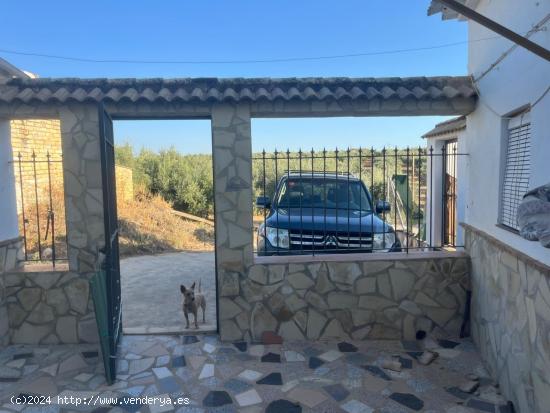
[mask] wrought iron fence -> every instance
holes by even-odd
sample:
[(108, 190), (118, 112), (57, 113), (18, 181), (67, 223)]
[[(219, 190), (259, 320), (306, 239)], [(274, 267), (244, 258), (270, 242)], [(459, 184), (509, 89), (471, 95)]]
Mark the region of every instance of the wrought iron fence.
[(67, 241), (65, 223), (62, 159), (60, 155), (55, 156), (47, 152), (45, 156), (38, 156), (33, 149), (30, 154), (24, 155), (20, 151), (12, 162), (16, 179), (17, 205), (20, 232), (23, 236), (24, 256), (25, 261), (34, 261), (51, 262), (54, 267), (57, 261), (67, 261)]
[(255, 250), (258, 255), (282, 255), (331, 253), (408, 252), (412, 250), (435, 250), (449, 247), (456, 248), (456, 226), (457, 159), (465, 154), (458, 153), (456, 145), (450, 147), (444, 145), (440, 151), (429, 148), (359, 149), (286, 152), (262, 152), (253, 156), (253, 188), (256, 201), (255, 218)]

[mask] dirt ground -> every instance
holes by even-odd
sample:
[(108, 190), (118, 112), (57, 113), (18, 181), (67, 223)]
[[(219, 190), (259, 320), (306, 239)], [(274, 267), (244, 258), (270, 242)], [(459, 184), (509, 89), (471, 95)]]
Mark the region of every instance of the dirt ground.
[[(122, 306), (123, 328), (126, 334), (162, 333), (185, 332), (185, 320), (182, 309), (183, 297), (180, 291), (180, 285), (190, 286), (193, 282), (197, 283), (196, 292), (198, 292), (198, 284), (201, 279), (201, 290), (206, 299), (206, 324), (199, 323), (199, 331), (216, 331), (216, 300), (214, 252), (179, 252), (156, 255), (151, 255), (126, 258), (121, 260)], [(202, 309), (199, 313), (199, 321), (202, 321)]]

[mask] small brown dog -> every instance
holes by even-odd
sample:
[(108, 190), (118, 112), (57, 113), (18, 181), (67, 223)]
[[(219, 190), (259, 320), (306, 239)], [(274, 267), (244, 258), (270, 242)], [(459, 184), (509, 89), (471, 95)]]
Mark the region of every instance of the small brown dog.
[(186, 319), (186, 328), (189, 328), (189, 313), (193, 313), (194, 317), (195, 328), (199, 329), (197, 321), (198, 317), (198, 307), (202, 308), (203, 314), (203, 323), (205, 323), (205, 313), (206, 303), (204, 295), (201, 294), (201, 279), (199, 281), (198, 293), (195, 293), (195, 281), (190, 288), (187, 288), (183, 285), (180, 286), (180, 290), (184, 297), (183, 307), (183, 311)]

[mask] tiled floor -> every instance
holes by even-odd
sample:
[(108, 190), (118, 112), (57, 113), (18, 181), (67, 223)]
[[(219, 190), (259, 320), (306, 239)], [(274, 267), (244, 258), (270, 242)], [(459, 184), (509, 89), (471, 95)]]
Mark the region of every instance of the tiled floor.
[[(53, 346), (47, 347), (11, 346), (0, 353), (0, 411), (47, 412), (68, 411), (125, 412), (237, 412), (384, 412), (506, 412), (510, 411), (489, 378), (472, 343), (468, 341), (434, 341), (428, 338), (422, 342), (376, 341), (347, 343), (313, 342), (285, 343), (281, 345), (256, 345), (220, 343), (216, 336), (125, 336), (121, 342), (118, 381), (112, 386), (106, 386), (96, 350), (93, 346)], [(15, 405), (9, 402), (12, 395), (52, 395), (51, 404), (39, 406)], [(416, 359), (426, 347), (439, 352), (439, 357), (428, 366), (420, 365)], [(480, 387), (471, 394), (457, 388), (472, 378)], [(90, 405), (62, 404), (57, 395), (81, 399)], [(399, 372), (382, 368), (388, 360), (400, 361), (403, 369)], [(169, 405), (166, 401), (169, 396), (175, 403), (185, 403), (184, 397), (189, 399), (189, 404)], [(113, 400), (103, 399), (117, 396), (119, 406), (112, 407)], [(156, 400), (142, 400), (147, 396), (162, 396)]]

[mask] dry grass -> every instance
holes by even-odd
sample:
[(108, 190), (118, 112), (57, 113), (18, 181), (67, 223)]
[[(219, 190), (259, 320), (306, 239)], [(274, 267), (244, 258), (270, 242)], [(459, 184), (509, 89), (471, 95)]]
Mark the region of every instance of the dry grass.
[[(143, 255), (177, 251), (214, 251), (214, 227), (201, 223), (185, 220), (176, 216), (171, 213), (171, 205), (158, 196), (153, 196), (142, 191), (138, 191), (133, 201), (125, 202), (118, 202), (119, 234), (120, 256)], [(53, 191), (53, 208), (55, 212), (56, 240), (56, 257), (60, 259), (67, 258), (65, 216), (62, 188)], [(25, 206), (27, 249), (29, 259), (38, 259), (38, 237), (36, 213), (36, 205), (33, 199), (29, 199), (29, 203)], [(40, 223), (42, 251), (51, 247), (51, 232), (48, 236), (48, 240), (44, 240), (46, 229), (49, 202), (40, 199), (38, 206)], [(23, 235), (22, 217), (20, 217), (20, 230)], [(42, 258), (50, 259), (49, 250)]]
[[(48, 212), (50, 208), (47, 189), (41, 187), (40, 190), (37, 204), (33, 191), (26, 191), (24, 200), (25, 210), (27, 256), (29, 260), (39, 260), (39, 235), (38, 227), (40, 227), (40, 246), (43, 253), (43, 258), (47, 259), (51, 259), (52, 241), (52, 232), (51, 221), (48, 228)], [(65, 213), (65, 208), (63, 194), (63, 189), (61, 185), (52, 185), (52, 209), (54, 212), (55, 247), (57, 259), (66, 259), (67, 255)], [(20, 213), (19, 220), (19, 230), (21, 235), (25, 234), (23, 226), (23, 217)]]
[(118, 207), (120, 234), (119, 240), (121, 256), (126, 256), (150, 254), (155, 254), (164, 252), (188, 250), (197, 251), (214, 251), (214, 228), (208, 225), (179, 218), (171, 213), (171, 206), (159, 196), (153, 196), (142, 191), (138, 191), (133, 202), (119, 202)]

